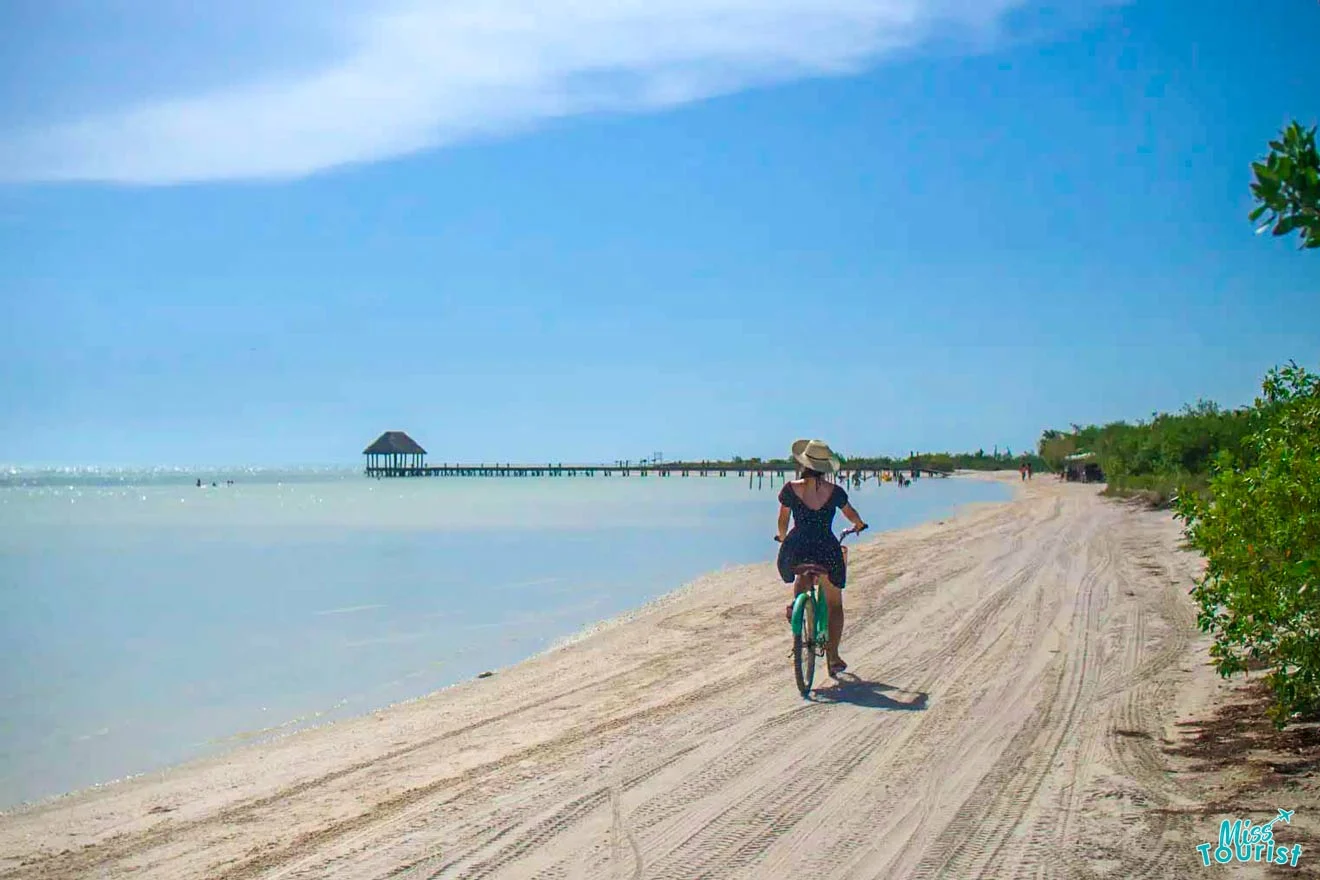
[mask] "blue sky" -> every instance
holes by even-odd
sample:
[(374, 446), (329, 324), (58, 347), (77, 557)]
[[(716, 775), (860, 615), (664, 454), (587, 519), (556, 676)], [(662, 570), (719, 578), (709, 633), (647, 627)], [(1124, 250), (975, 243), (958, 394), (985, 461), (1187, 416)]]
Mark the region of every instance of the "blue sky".
[(351, 462), (382, 429), (406, 429), (440, 460), (524, 461), (781, 454), (796, 436), (822, 436), (846, 454), (1032, 446), (1044, 427), (1148, 416), (1206, 396), (1231, 406), (1251, 401), (1265, 369), (1289, 359), (1320, 367), (1320, 257), (1251, 230), (1248, 164), (1292, 116), (1314, 125), (1320, 112), (1320, 5), (1310, 2), (1083, 2), (1064, 14), (1015, 0), (760, 0), (418, 2), (414, 0), (215, 4), (20, 0), (0, 7), (0, 424), (0, 462), (15, 464), (266, 464)]

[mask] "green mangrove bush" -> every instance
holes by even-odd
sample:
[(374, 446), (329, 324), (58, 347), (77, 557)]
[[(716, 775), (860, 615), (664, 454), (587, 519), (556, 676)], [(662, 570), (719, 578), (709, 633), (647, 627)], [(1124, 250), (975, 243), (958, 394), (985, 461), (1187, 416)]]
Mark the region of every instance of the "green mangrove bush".
[(1250, 413), (1250, 429), (1239, 456), (1226, 449), (1216, 455), (1208, 492), (1183, 495), (1173, 502), (1177, 515), (1184, 520), (1188, 542), (1205, 556), (1206, 570), (1193, 589), (1200, 628), (1213, 636), (1211, 658), (1218, 672), (1226, 677), (1257, 665), (1267, 670), (1266, 681), (1275, 696), (1271, 716), (1279, 727), (1297, 713), (1312, 713), (1320, 707), (1320, 378), (1293, 363), (1270, 372)]

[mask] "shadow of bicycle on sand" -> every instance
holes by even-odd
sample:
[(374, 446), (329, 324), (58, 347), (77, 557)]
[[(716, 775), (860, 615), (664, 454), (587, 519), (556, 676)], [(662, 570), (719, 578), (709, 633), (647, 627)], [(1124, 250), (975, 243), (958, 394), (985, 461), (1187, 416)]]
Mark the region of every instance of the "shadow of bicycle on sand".
[(860, 679), (850, 673), (843, 672), (837, 680), (826, 686), (814, 689), (812, 696), (813, 702), (844, 703), (871, 708), (904, 711), (925, 711), (929, 698), (928, 693), (907, 691), (896, 686), (879, 682), (871, 682)]

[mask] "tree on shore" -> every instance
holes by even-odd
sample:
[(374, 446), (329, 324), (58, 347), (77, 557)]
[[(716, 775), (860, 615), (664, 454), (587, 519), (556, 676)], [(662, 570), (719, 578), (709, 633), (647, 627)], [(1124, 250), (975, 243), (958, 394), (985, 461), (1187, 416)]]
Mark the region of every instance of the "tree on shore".
[(1208, 492), (1183, 495), (1174, 501), (1177, 514), (1183, 519), (1189, 544), (1205, 556), (1208, 568), (1191, 593), (1199, 606), (1198, 625), (1215, 638), (1210, 653), (1218, 673), (1226, 677), (1257, 664), (1268, 669), (1266, 681), (1276, 697), (1271, 716), (1280, 727), (1295, 713), (1320, 709), (1320, 377), (1292, 364), (1270, 372), (1251, 413), (1252, 429), (1240, 455), (1221, 450)]
[(1047, 429), (1042, 435), (1038, 447), (1038, 453), (1051, 471), (1057, 471), (1062, 468), (1065, 458), (1077, 451), (1077, 443), (1076, 434), (1069, 434), (1053, 429)]
[(1249, 215), (1253, 223), (1266, 216), (1266, 221), (1257, 231), (1262, 232), (1271, 227), (1273, 236), (1284, 236), (1298, 230), (1303, 248), (1320, 248), (1320, 154), (1317, 150), (1316, 126), (1305, 131), (1298, 122), (1294, 121), (1281, 132), (1279, 139), (1269, 142), (1270, 151), (1264, 160), (1252, 164), (1255, 179), (1250, 188), (1258, 206)]
[[(1225, 448), (1216, 455), (1208, 492), (1183, 494), (1174, 503), (1190, 545), (1204, 555), (1208, 566), (1191, 593), (1199, 606), (1198, 626), (1215, 638), (1210, 650), (1217, 672), (1226, 677), (1259, 665), (1275, 698), (1270, 717), (1280, 728), (1297, 714), (1320, 711), (1320, 378), (1292, 363), (1269, 373), (1249, 415), (1250, 429), (1237, 455)], [(1252, 165), (1256, 180), (1250, 187), (1258, 205), (1250, 215), (1252, 222), (1269, 215), (1258, 231), (1270, 228), (1276, 237), (1298, 231), (1303, 249), (1320, 248), (1320, 160), (1314, 127), (1306, 131), (1294, 121), (1271, 143), (1267, 159)]]

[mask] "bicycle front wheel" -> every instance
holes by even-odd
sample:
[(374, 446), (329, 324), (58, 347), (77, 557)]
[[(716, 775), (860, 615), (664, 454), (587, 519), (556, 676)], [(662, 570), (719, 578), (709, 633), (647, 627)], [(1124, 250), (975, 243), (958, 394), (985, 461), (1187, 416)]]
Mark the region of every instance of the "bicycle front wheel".
[(795, 634), (793, 651), (795, 676), (798, 689), (804, 698), (809, 695), (813, 683), (816, 654), (816, 628), (815, 605), (809, 592), (802, 603), (801, 616), (802, 624), (800, 630)]

